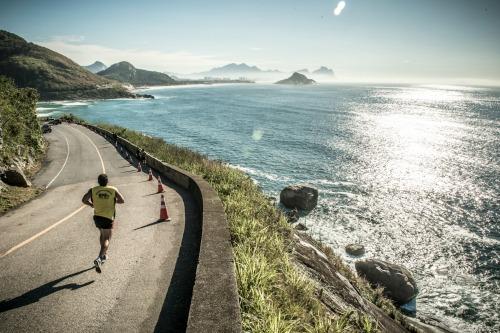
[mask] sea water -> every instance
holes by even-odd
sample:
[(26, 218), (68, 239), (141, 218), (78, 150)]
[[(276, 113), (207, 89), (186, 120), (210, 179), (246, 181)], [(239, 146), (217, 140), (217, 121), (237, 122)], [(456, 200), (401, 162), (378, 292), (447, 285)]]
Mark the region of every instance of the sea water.
[(319, 189), (319, 205), (303, 219), (312, 235), (327, 243), (352, 264), (356, 259), (345, 254), (344, 247), (350, 243), (361, 243), (368, 249), (365, 258), (378, 258), (406, 266), (417, 280), (420, 292), (417, 298), (418, 316), (441, 323), (462, 332), (499, 331), (500, 243), (500, 90), (493, 88), (442, 86), (339, 85), (318, 85), (301, 87), (249, 84), (157, 88), (144, 91), (155, 96), (154, 100), (117, 100), (39, 103), (39, 113), (44, 116), (70, 112), (89, 121), (112, 123), (164, 138), (167, 142), (190, 148), (215, 159), (221, 160), (249, 174), (267, 194), (278, 197), (281, 189), (289, 184), (308, 183)]

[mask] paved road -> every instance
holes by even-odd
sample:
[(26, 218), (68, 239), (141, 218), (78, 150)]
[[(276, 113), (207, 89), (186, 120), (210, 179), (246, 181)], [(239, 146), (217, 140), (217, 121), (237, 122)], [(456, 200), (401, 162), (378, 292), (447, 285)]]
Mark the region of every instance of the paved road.
[[(181, 278), (192, 273), (192, 262), (185, 262), (183, 267), (191, 273), (179, 273), (178, 251), (186, 246), (190, 236), (184, 227), (196, 222), (197, 217), (192, 199), (187, 192), (168, 184), (166, 191), (167, 205), (172, 221), (158, 223), (160, 202), (156, 181), (148, 182), (146, 173), (139, 173), (119, 153), (115, 147), (100, 136), (81, 126), (62, 124), (53, 127), (53, 132), (46, 136), (50, 144), (46, 164), (34, 180), (34, 184), (49, 187), (40, 197), (0, 218), (0, 332), (124, 332), (181, 331), (189, 303), (175, 289), (183, 290)], [(98, 232), (92, 221), (92, 209), (81, 204), (81, 197), (92, 186), (96, 185), (97, 175), (104, 171), (109, 175), (110, 185), (116, 186), (124, 196), (126, 203), (117, 207), (117, 223), (102, 274), (95, 273), (92, 263), (99, 251)]]

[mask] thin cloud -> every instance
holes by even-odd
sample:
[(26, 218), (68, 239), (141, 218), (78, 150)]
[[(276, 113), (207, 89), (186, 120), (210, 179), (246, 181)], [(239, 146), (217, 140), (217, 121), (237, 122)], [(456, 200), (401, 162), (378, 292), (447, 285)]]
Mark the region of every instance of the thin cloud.
[(85, 36), (79, 35), (58, 35), (52, 37), (52, 40), (57, 41), (71, 43), (79, 43), (84, 41), (85, 40)]
[(120, 49), (116, 49), (94, 44), (78, 44), (57, 38), (53, 38), (52, 40), (44, 42), (37, 42), (41, 45), (64, 55), (81, 65), (86, 65), (91, 64), (97, 60), (101, 61), (107, 65), (122, 61), (127, 61), (131, 63), (136, 67), (151, 70), (187, 73), (207, 70), (212, 67), (224, 65), (229, 61), (220, 59), (215, 56), (205, 55), (196, 55), (192, 53), (184, 51), (174, 52), (169, 53), (154, 50)]
[(339, 1), (335, 9), (334, 10), (334, 14), (335, 16), (339, 16), (345, 7), (346, 6), (346, 2), (344, 1)]

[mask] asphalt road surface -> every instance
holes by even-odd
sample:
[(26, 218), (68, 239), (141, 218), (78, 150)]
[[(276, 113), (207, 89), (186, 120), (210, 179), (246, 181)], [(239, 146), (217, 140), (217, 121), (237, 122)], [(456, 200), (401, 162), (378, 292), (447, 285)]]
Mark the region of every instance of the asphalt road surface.
[[(188, 192), (167, 183), (165, 196), (171, 222), (159, 222), (160, 201), (156, 181), (147, 181), (147, 173), (140, 172), (120, 155), (119, 150), (99, 135), (81, 126), (64, 124), (53, 126), (53, 131), (45, 136), (50, 144), (46, 163), (33, 181), (35, 185), (48, 188), (41, 196), (0, 218), (0, 332), (176, 332), (184, 330), (189, 306), (189, 285), (184, 285), (195, 272), (194, 264), (188, 257), (178, 258), (183, 249), (195, 251), (189, 226), (195, 224), (197, 216), (193, 201)], [(114, 232), (102, 273), (98, 274), (92, 266), (99, 251), (98, 230), (92, 221), (93, 209), (82, 205), (81, 198), (90, 187), (97, 185), (97, 175), (106, 172), (112, 185), (117, 187), (125, 198), (125, 204), (118, 205)]]

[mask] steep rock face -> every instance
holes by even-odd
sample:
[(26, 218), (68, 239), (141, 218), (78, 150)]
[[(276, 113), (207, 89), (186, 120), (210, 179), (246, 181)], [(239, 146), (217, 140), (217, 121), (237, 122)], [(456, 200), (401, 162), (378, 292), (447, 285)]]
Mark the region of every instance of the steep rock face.
[(317, 82), (313, 80), (308, 78), (304, 75), (297, 72), (294, 72), (289, 78), (276, 82), (276, 84), (300, 85), (307, 85), (316, 83)]
[(318, 198), (318, 190), (310, 186), (300, 184), (298, 185), (294, 185), (288, 186), (281, 191), (280, 196), (280, 202), (284, 205), (289, 208), (296, 208), (304, 210), (311, 210), (315, 208), (317, 204)]
[(384, 295), (399, 304), (403, 304), (408, 302), (417, 295), (418, 291), (417, 285), (409, 270), (401, 266), (389, 263), (381, 260), (373, 259), (364, 260), (356, 262), (355, 267), (359, 275), (365, 278), (373, 285), (378, 285), (384, 287)]
[(22, 38), (9, 32), (0, 30), (0, 74), (12, 78), (17, 86), (21, 88), (27, 87), (34, 88), (38, 91), (42, 100), (82, 99), (89, 98), (106, 98), (133, 97), (134, 95), (126, 90), (118, 83), (96, 75), (83, 68), (68, 58), (54, 51), (26, 41)]
[(168, 75), (163, 73), (135, 68), (133, 65), (124, 61), (112, 65), (108, 68), (98, 73), (99, 76), (125, 83), (131, 84), (135, 86), (144, 86), (167, 85), (172, 85), (178, 83)]

